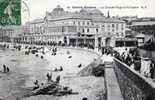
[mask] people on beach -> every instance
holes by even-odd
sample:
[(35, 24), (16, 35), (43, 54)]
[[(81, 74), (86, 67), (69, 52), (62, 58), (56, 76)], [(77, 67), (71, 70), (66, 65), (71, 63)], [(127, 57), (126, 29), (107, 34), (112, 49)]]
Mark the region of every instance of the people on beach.
[(47, 76), (47, 80), (49, 83), (52, 79), (52, 73), (50, 72), (48, 72), (46, 76)]
[(82, 66), (81, 62), (78, 66), (78, 68), (81, 68)]
[(140, 56), (137, 49), (136, 48), (134, 49), (129, 49), (129, 53), (127, 50), (127, 49), (121, 54), (120, 52), (116, 51), (114, 51), (114, 57), (118, 59), (126, 64), (130, 67), (132, 68), (146, 77), (152, 78), (152, 80), (155, 76), (155, 62), (153, 62), (153, 60), (148, 59), (150, 58), (144, 57), (143, 58), (141, 57)]
[(4, 73), (8, 73), (10, 70), (8, 66), (7, 68), (5, 64), (4, 64), (3, 65), (3, 71)]
[(60, 71), (63, 71), (63, 67), (61, 65), (60, 67)]
[(81, 99), (83, 100), (89, 100), (85, 97), (83, 98)]
[(37, 79), (34, 83), (34, 85), (33, 90), (40, 88), (39, 87), (39, 83)]
[(6, 69), (6, 72), (9, 72), (10, 70), (8, 66)]
[(56, 72), (59, 70), (56, 68), (53, 70)]
[(6, 70), (6, 66), (7, 65), (3, 64), (3, 72), (5, 73), (7, 69)]
[(61, 65), (60, 68), (55, 68), (54, 71), (56, 72), (61, 71), (59, 72), (63, 71), (63, 67)]
[(56, 78), (56, 83), (59, 83), (60, 81), (60, 76), (59, 74)]

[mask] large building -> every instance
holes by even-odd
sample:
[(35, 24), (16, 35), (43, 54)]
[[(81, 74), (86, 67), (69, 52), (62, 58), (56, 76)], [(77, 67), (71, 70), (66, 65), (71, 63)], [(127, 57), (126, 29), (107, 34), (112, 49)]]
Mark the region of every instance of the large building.
[(24, 33), (22, 37), (21, 41), (25, 43), (59, 43), (57, 44), (63, 43), (69, 45), (77, 46), (82, 45), (91, 45), (97, 47), (106, 46), (110, 46), (114, 47), (116, 43), (117, 39), (120, 39), (125, 37), (125, 22), (117, 19), (115, 18), (110, 18), (110, 16), (106, 17), (100, 10), (96, 9), (86, 9), (84, 8), (77, 12), (71, 12), (65, 11), (62, 7), (58, 6), (51, 12), (46, 12), (46, 16), (42, 19), (37, 19), (26, 24), (24, 29)]
[(145, 18), (140, 18), (136, 20), (131, 21), (131, 25), (130, 26), (131, 29), (140, 33), (147, 34), (154, 34), (155, 36), (155, 18), (151, 17), (147, 17)]
[(6, 26), (0, 26), (0, 42), (14, 42), (14, 38), (17, 38), (19, 34), (22, 34), (23, 33), (22, 28), (22, 26), (13, 25), (10, 25)]

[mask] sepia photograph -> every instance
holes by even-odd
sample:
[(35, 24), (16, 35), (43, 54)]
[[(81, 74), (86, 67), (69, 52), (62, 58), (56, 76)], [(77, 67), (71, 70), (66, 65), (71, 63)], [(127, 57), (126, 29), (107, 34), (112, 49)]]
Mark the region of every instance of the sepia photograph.
[(0, 100), (155, 100), (155, 9), (155, 0), (0, 0)]

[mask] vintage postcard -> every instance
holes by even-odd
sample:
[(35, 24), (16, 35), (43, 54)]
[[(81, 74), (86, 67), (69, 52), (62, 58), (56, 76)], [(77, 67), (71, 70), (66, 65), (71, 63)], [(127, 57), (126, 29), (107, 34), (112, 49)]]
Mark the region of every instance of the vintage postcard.
[(155, 9), (155, 0), (0, 0), (0, 100), (155, 100)]

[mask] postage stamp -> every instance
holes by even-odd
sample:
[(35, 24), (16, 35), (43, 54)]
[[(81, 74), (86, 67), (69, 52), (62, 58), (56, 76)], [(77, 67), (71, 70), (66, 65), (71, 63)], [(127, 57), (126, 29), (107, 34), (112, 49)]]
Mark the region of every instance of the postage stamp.
[(0, 25), (20, 25), (21, 23), (21, 0), (0, 0), (0, 7), (1, 5), (0, 10)]

